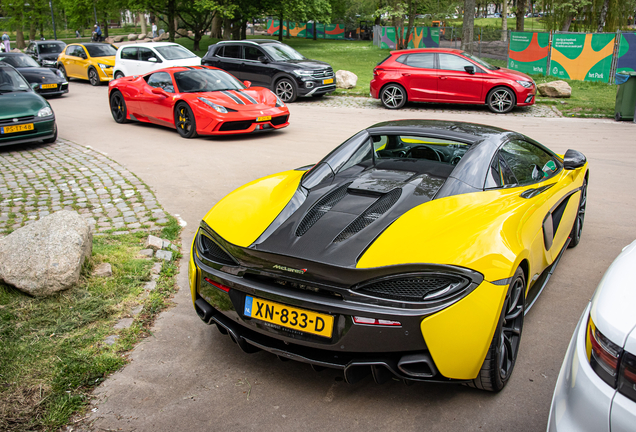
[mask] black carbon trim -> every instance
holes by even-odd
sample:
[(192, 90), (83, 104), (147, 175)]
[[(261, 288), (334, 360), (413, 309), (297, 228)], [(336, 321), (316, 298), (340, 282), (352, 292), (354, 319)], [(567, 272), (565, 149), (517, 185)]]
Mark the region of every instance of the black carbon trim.
[(301, 221), (296, 230), (296, 236), (299, 237), (303, 236), (314, 224), (341, 200), (346, 196), (348, 186), (352, 183), (346, 183), (327, 194), (319, 200), (318, 200)]
[(236, 96), (227, 91), (224, 90), (220, 92), (231, 98), (234, 102), (238, 104), (245, 105), (245, 103)]
[(489, 282), (494, 285), (501, 286), (509, 285), (512, 279), (513, 278), (504, 278), (506, 279), (502, 279), (495, 281)]
[(334, 242), (341, 242), (361, 231), (375, 221), (389, 210), (400, 198), (402, 191), (401, 189), (395, 189), (382, 196), (369, 207), (357, 218), (343, 230), (338, 235), (334, 240)]
[(527, 190), (520, 194), (521, 198), (529, 199), (534, 197), (538, 195), (554, 186), (557, 183), (551, 183), (553, 184), (546, 185), (538, 188), (530, 189)]

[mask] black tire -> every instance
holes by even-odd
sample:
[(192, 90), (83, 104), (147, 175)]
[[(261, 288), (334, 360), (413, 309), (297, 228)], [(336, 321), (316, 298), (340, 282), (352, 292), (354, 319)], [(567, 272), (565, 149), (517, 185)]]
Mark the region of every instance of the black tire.
[(69, 79), (64, 66), (60, 64), (59, 66), (58, 64), (58, 69), (64, 76), (67, 81), (69, 80)]
[(518, 352), (523, 324), (525, 309), (525, 294), (526, 282), (522, 268), (518, 268), (510, 283), (504, 304), (494, 336), (478, 376), (467, 385), (483, 390), (497, 392), (504, 388), (512, 374)]
[(486, 103), (489, 109), (493, 112), (499, 114), (504, 114), (509, 112), (515, 107), (516, 103), (516, 97), (513, 91), (508, 88), (504, 87), (496, 87), (490, 91), (487, 97)]
[(117, 123), (123, 124), (128, 122), (127, 115), (127, 107), (123, 96), (120, 91), (115, 90), (111, 93), (110, 100), (110, 107), (113, 118)]
[(581, 190), (581, 194), (580, 201), (577, 214), (572, 230), (570, 234), (570, 242), (567, 248), (574, 248), (579, 244), (581, 237), (585, 214), (586, 205), (587, 197), (587, 179), (585, 179), (582, 186)]
[(54, 136), (50, 138), (43, 140), (43, 142), (47, 144), (52, 143), (53, 143), (57, 140), (58, 132), (56, 123), (54, 123)]
[(291, 79), (283, 78), (276, 82), (275, 89), (275, 94), (285, 103), (290, 103), (294, 102), (297, 98), (298, 92), (295, 84)]
[(388, 109), (399, 109), (403, 107), (407, 101), (407, 92), (401, 85), (397, 84), (389, 84), (382, 89), (380, 93), (380, 99), (384, 107)]
[(117, 71), (114, 76), (114, 79), (119, 79), (124, 77), (125, 76), (121, 71)]
[(178, 132), (183, 138), (191, 138), (196, 137), (196, 120), (192, 111), (188, 104), (181, 102), (175, 108), (175, 125)]
[(97, 72), (94, 68), (90, 67), (88, 71), (88, 79), (91, 85), (94, 86), (99, 86), (101, 83), (99, 76)]

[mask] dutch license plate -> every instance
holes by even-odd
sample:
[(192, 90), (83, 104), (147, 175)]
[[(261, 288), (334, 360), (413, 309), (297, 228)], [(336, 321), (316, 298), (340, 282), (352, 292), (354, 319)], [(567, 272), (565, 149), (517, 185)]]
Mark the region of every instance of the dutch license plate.
[(334, 79), (333, 81), (333, 78), (329, 78), (331, 79), (327, 79), (323, 80), (323, 84), (329, 84), (333, 83)]
[(42, 89), (46, 89), (57, 88), (57, 84), (43, 84), (39, 87)]
[(34, 129), (34, 126), (31, 122), (30, 124), (26, 124), (13, 126), (8, 126), (0, 128), (0, 133), (3, 134), (13, 133), (32, 130)]
[(269, 116), (262, 116), (257, 118), (257, 122), (260, 122), (272, 120), (270, 119), (273, 117)]
[(305, 333), (309, 333), (328, 338), (332, 336), (334, 317), (330, 315), (321, 314), (306, 310), (288, 306), (257, 298), (246, 296), (244, 312), (244, 315), (256, 319)]

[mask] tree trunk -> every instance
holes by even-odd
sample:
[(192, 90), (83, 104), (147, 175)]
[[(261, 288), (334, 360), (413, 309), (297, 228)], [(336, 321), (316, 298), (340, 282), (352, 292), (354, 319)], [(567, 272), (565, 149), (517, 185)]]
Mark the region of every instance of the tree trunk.
[(247, 21), (243, 21), (241, 25), (241, 34), (240, 38), (243, 40), (247, 39)]
[(219, 14), (215, 12), (212, 22), (210, 38), (216, 38), (221, 39), (222, 37), (222, 20)]
[(239, 40), (241, 36), (241, 29), (240, 20), (234, 20), (232, 23), (232, 40)]
[(517, 0), (516, 17), (516, 31), (521, 32), (525, 31), (524, 30), (524, 19), (526, 11), (526, 0)]
[(508, 30), (507, 21), (507, 0), (504, 0), (502, 4), (502, 13), (501, 11), (502, 17), (502, 41), (507, 41), (507, 28)]
[(567, 15), (562, 28), (562, 31), (567, 32), (569, 31), (573, 18), (573, 12), (572, 14), (571, 12)]
[(202, 37), (202, 33), (201, 31), (197, 31), (194, 35), (193, 51), (200, 51), (199, 44)]
[(313, 27), (313, 40), (317, 40), (317, 22), (318, 21), (314, 20)]
[(29, 39), (31, 40), (35, 40), (36, 36), (36, 27), (34, 22), (32, 22), (30, 23), (29, 34)]
[(461, 45), (461, 49), (471, 54), (473, 53), (474, 27), (475, 4), (475, 0), (464, 0), (464, 8), (463, 27), (463, 31)]
[(16, 31), (16, 48), (20, 49), (24, 49), (26, 47), (24, 39), (24, 36), (22, 28), (17, 28)]
[(600, 33), (604, 31), (604, 29), (606, 22), (607, 15), (609, 4), (609, 0), (605, 0), (603, 4), (602, 8), (600, 12), (598, 27), (597, 32)]
[(147, 27), (145, 13), (146, 12), (143, 11), (139, 12), (139, 21), (141, 28), (141, 33), (148, 35), (147, 34)]
[(231, 20), (227, 17), (223, 19), (223, 32), (222, 36), (223, 40), (229, 40), (231, 37)]
[(106, 14), (104, 19), (104, 23), (103, 28), (104, 28), (103, 37), (107, 38), (108, 37), (109, 37), (108, 31), (108, 27), (109, 23), (108, 15)]
[(284, 14), (282, 9), (280, 12), (279, 22), (278, 41), (282, 43), (283, 41), (283, 30)]
[(174, 42), (175, 41), (176, 27), (175, 23), (176, 13), (176, 0), (168, 0), (167, 5), (167, 20), (169, 36), (169, 41)]

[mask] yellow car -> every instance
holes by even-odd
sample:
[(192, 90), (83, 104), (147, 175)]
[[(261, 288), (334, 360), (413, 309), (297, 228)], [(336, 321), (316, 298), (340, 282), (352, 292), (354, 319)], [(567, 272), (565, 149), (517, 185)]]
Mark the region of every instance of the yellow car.
[(370, 374), (378, 384), (393, 377), (410, 381), (460, 382), (488, 391), (500, 391), (508, 381), (515, 365), (525, 315), (547, 283), (565, 248), (579, 244), (585, 214), (588, 168), (585, 155), (571, 149), (561, 157), (525, 135), (489, 126), (443, 121), (405, 120), (379, 123), (356, 134), (314, 166), (279, 173), (244, 185), (218, 202), (203, 219), (190, 251), (189, 278), (195, 311), (205, 323), (216, 325), (245, 351), (266, 350), (282, 358), (309, 363), (315, 368), (339, 368), (350, 384)]
[(64, 51), (58, 56), (57, 67), (67, 78), (75, 78), (87, 80), (94, 86), (100, 85), (103, 82), (107, 82), (113, 79), (113, 70), (117, 48), (113, 45), (102, 43), (76, 43), (67, 45)]

